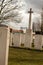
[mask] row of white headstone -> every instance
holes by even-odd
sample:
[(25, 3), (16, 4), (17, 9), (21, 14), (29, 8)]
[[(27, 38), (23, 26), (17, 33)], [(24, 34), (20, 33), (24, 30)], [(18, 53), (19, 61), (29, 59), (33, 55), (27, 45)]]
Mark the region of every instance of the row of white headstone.
[[(32, 43), (33, 43), (33, 34), (32, 34), (33, 33), (32, 30), (26, 30), (26, 33), (15, 33), (15, 34), (13, 34), (11, 33), (11, 37), (10, 38), (11, 38), (11, 40), (10, 40), (10, 46), (12, 46), (12, 42), (13, 42), (13, 45), (14, 47), (24, 47), (24, 48), (32, 48)], [(42, 50), (42, 46), (43, 46), (43, 35), (39, 35), (39, 34), (34, 34), (34, 36), (35, 38), (34, 38), (34, 49), (39, 49), (39, 50)], [(12, 35), (13, 35), (13, 40), (12, 40)], [(12, 41), (11, 40), (12, 40)]]
[[(24, 44), (24, 47), (30, 48), (31, 47), (32, 39), (31, 37), (32, 37), (32, 34), (31, 35), (32, 31), (31, 30), (27, 30), (26, 33), (15, 33), (13, 34), (11, 33), (11, 35), (10, 35), (10, 46), (12, 46), (12, 42), (14, 47), (21, 47), (21, 45), (23, 45)], [(12, 39), (13, 38), (13, 40)], [(23, 46), (22, 47), (23, 47)]]

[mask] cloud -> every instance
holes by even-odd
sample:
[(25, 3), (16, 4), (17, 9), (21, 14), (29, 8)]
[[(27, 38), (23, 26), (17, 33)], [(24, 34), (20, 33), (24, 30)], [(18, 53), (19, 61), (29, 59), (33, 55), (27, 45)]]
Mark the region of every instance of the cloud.
[(39, 9), (40, 10), (41, 9), (43, 4), (43, 0), (25, 0), (29, 9), (31, 7), (35, 9)]
[[(28, 27), (29, 21), (29, 17), (28, 13), (24, 12), (28, 10), (32, 7), (33, 11), (35, 10), (35, 11), (39, 10), (39, 12), (42, 7), (43, 1), (43, 0), (23, 0), (25, 1), (21, 0), (21, 3), (18, 5), (22, 5), (23, 3), (24, 6), (21, 10), (20, 8), (20, 12), (22, 12), (23, 19), (21, 23), (17, 24), (19, 23), (14, 23), (10, 22), (6, 24), (9, 25), (13, 28), (21, 29), (19, 28), (21, 27)], [(34, 17), (33, 21), (37, 22), (35, 21), (36, 19), (34, 18), (39, 17), (36, 13), (34, 16), (33, 14), (33, 19)], [(36, 17), (36, 15), (37, 15), (37, 16)], [(26, 10), (26, 9), (27, 9), (27, 10)]]

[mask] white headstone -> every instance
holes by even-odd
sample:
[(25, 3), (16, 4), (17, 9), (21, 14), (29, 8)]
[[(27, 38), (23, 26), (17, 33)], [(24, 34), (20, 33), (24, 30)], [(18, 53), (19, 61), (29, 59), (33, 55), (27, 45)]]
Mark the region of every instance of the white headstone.
[(25, 43), (25, 33), (21, 33), (20, 36), (20, 46), (23, 47), (24, 47)]
[(42, 35), (37, 35), (39, 34), (35, 35), (34, 46), (35, 49), (42, 50)]
[(9, 43), (9, 31), (10, 31), (8, 27), (4, 26), (0, 26), (0, 65), (8, 65), (8, 55)]
[(43, 45), (43, 34), (42, 36), (42, 47)]
[(13, 41), (14, 47), (19, 47), (20, 45), (20, 33), (14, 33), (13, 36)]
[(31, 48), (32, 46), (32, 30), (27, 30), (25, 36), (25, 45), (23, 45), (27, 48)]

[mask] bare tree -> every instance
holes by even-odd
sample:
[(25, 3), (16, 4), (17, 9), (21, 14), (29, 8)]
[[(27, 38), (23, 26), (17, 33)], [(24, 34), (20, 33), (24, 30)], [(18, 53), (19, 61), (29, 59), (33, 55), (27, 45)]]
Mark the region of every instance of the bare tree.
[(20, 8), (24, 7), (22, 6), (24, 5), (19, 5), (19, 4), (18, 0), (1, 0), (0, 3), (0, 23), (5, 22), (9, 22), (10, 21), (15, 22), (13, 21), (18, 22), (20, 22), (22, 19), (21, 13), (19, 13)]
[(43, 35), (43, 9), (42, 7), (41, 18), (41, 31)]

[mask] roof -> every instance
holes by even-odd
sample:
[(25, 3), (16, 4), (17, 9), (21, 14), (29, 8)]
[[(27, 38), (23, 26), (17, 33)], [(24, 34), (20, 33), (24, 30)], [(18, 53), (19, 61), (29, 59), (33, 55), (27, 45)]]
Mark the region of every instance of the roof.
[(24, 31), (22, 30), (17, 30), (10, 28), (10, 32), (19, 33), (24, 33)]
[(0, 27), (9, 27), (6, 25), (0, 24)]
[[(19, 30), (11, 28), (10, 27), (10, 32), (17, 33), (24, 33), (24, 31), (23, 30)], [(0, 24), (0, 27), (9, 27), (6, 25)]]

